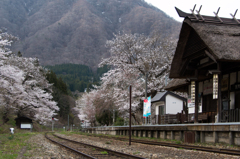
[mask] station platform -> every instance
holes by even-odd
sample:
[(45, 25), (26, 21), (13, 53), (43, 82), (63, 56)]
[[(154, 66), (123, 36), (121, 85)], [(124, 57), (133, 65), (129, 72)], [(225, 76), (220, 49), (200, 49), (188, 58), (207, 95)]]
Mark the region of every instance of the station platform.
[[(225, 143), (231, 145), (240, 145), (240, 122), (234, 122), (230, 123), (202, 123), (182, 124), (178, 124), (156, 125), (135, 125), (131, 126), (131, 132), (132, 136), (141, 137), (157, 138), (183, 141), (187, 143), (193, 143), (197, 142), (206, 143), (210, 142), (213, 143)], [(130, 131), (129, 130), (129, 126), (107, 126), (105, 127), (93, 127), (85, 128), (86, 132), (94, 134), (102, 134), (119, 135), (128, 136)]]

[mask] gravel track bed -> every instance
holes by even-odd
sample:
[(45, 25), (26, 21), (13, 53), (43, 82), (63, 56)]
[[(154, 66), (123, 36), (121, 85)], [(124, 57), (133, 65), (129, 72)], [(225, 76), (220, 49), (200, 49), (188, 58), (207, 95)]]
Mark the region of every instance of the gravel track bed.
[(95, 137), (79, 135), (74, 134), (69, 136), (61, 134), (57, 134), (57, 135), (73, 140), (79, 141), (90, 144), (93, 144), (100, 147), (103, 147), (117, 151), (146, 158), (150, 158), (155, 159), (159, 158), (163, 159), (167, 158), (169, 159), (178, 158), (191, 159), (195, 158), (202, 159), (215, 159), (213, 158), (220, 159), (224, 159), (229, 158), (227, 159), (234, 158), (240, 158), (240, 156), (234, 156), (221, 154), (205, 152), (200, 151), (188, 150), (181, 149), (162, 146), (154, 146), (141, 144), (132, 142), (130, 147), (128, 141), (122, 141), (110, 139)]
[[(158, 159), (173, 159), (178, 158), (191, 159), (195, 158), (200, 159), (233, 159), (240, 158), (240, 156), (234, 156), (214, 153), (204, 152), (200, 151), (188, 150), (173, 148), (161, 146), (154, 146), (141, 144), (132, 142), (130, 147), (128, 141), (121, 141), (96, 137), (87, 136), (72, 134), (74, 135), (65, 135), (56, 133), (56, 135), (70, 139), (106, 148), (121, 152), (146, 158)], [(74, 153), (66, 149), (56, 145), (45, 138), (43, 134), (37, 134), (29, 139), (27, 142), (31, 148), (27, 149), (22, 158), (27, 159), (73, 159), (78, 158)]]
[(45, 137), (43, 134), (37, 134), (30, 138), (27, 142), (29, 146), (27, 147), (29, 147), (21, 158), (22, 159), (74, 159), (77, 157), (72, 152), (53, 143), (47, 139)]

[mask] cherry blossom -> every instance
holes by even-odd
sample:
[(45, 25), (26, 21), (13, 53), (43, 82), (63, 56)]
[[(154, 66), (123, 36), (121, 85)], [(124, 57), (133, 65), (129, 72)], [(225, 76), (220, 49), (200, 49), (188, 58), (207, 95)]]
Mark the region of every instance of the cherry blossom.
[(10, 114), (15, 114), (19, 116), (25, 116), (34, 118), (34, 120), (39, 122), (42, 124), (47, 124), (48, 121), (51, 121), (52, 116), (56, 115), (56, 113), (59, 109), (56, 102), (52, 100), (52, 94), (51, 96), (52, 88), (51, 90), (52, 85), (47, 82), (45, 75), (45, 71), (38, 63), (38, 59), (34, 58), (29, 58), (19, 57), (13, 54), (7, 46), (11, 45), (13, 37), (5, 32), (0, 31), (0, 91), (1, 89), (0, 98), (1, 102), (6, 116)]

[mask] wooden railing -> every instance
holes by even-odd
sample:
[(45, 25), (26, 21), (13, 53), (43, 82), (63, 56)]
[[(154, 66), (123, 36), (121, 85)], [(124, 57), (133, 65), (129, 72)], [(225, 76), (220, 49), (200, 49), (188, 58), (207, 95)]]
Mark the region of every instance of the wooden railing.
[[(194, 123), (194, 112), (193, 114), (189, 114), (187, 115), (183, 113), (180, 113), (176, 114), (169, 114), (161, 115), (160, 118), (160, 123), (158, 124), (173, 124), (190, 123)], [(218, 113), (214, 112), (205, 112), (203, 113), (199, 113), (198, 116), (198, 122), (201, 123), (210, 123), (215, 122), (215, 115)], [(236, 116), (239, 118), (240, 118), (240, 116)]]
[(181, 123), (181, 113), (177, 113), (179, 114), (167, 114), (159, 116), (162, 118), (160, 118), (161, 120), (161, 124), (177, 124)]
[(233, 109), (229, 110), (222, 110), (221, 113), (221, 122), (240, 122), (240, 109)]

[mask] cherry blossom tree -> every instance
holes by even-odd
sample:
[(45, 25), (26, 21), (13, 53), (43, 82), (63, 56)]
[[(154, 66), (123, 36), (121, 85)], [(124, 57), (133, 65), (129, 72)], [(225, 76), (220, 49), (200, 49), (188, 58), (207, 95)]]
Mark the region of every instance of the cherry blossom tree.
[(147, 73), (148, 88), (148, 92), (151, 93), (151, 91), (159, 91), (163, 89), (164, 85), (164, 81), (170, 70), (170, 66), (176, 46), (176, 40), (163, 38), (156, 33), (153, 37), (147, 37), (143, 35), (135, 34), (131, 34), (115, 35), (115, 39), (107, 41), (107, 46), (109, 49), (111, 57), (102, 60), (99, 66), (110, 65), (114, 68), (118, 68), (126, 72), (136, 74), (145, 78)]
[(78, 113), (79, 112), (78, 116), (80, 120), (85, 120), (83, 121), (87, 122), (91, 123), (92, 126), (94, 126), (96, 121), (95, 115), (96, 113), (96, 108), (94, 104), (95, 100), (99, 97), (99, 92), (98, 94), (97, 90), (94, 90), (89, 93), (87, 92), (82, 95), (82, 97), (81, 97), (76, 101), (76, 105), (75, 109)]
[(56, 115), (56, 111), (59, 109), (56, 104), (52, 99), (51, 90), (51, 84), (49, 84), (45, 77), (45, 71), (38, 63), (38, 59), (34, 58), (27, 58), (19, 57), (13, 54), (7, 46), (10, 46), (12, 42), (13, 36), (1, 31), (0, 34), (0, 91), (1, 89), (0, 98), (3, 109), (5, 113), (5, 119), (11, 113), (18, 115), (22, 115), (30, 117), (34, 117), (37, 122), (38, 120), (41, 124), (45, 124), (49, 121), (51, 121), (52, 116)]
[(131, 85), (133, 89), (132, 94), (132, 108), (134, 112), (136, 110), (139, 103), (140, 98), (139, 98), (142, 93), (143, 91), (144, 93), (144, 83), (142, 79), (141, 78), (140, 79), (138, 74), (133, 73), (121, 70), (121, 69), (116, 68), (110, 70), (106, 73), (105, 73), (101, 79), (101, 86), (98, 87), (98, 90), (105, 92), (101, 94), (101, 98), (105, 99), (105, 103), (113, 103), (114, 109), (122, 114), (125, 114), (125, 111), (129, 109), (129, 86)]
[(128, 103), (123, 104), (123, 100), (126, 99), (127, 91), (127, 87), (131, 84), (133, 87), (133, 108), (137, 106), (140, 102), (139, 97), (144, 100), (145, 84), (145, 78), (147, 74), (147, 85), (148, 95), (155, 95), (157, 91), (162, 90), (165, 85), (165, 80), (168, 75), (176, 44), (176, 40), (168, 39), (163, 39), (157, 34), (151, 37), (147, 37), (143, 35), (135, 34), (124, 34), (122, 35), (115, 35), (115, 39), (107, 41), (107, 46), (109, 49), (111, 57), (102, 60), (99, 66), (109, 65), (113, 67), (105, 74), (101, 80), (101, 89), (106, 89), (108, 85), (113, 87), (114, 93), (110, 93), (115, 97), (115, 99), (120, 107), (120, 104), (126, 110)]
[[(115, 110), (120, 112), (121, 116), (126, 117), (128, 116), (129, 104), (129, 86), (132, 85), (132, 106), (133, 114), (139, 110), (141, 105), (144, 98), (145, 90), (145, 79), (147, 76), (147, 85), (148, 95), (155, 95), (157, 91), (159, 91), (163, 89), (165, 85), (165, 80), (168, 75), (176, 44), (176, 40), (168, 39), (163, 39), (157, 34), (151, 37), (147, 37), (143, 35), (135, 34), (119, 34), (112, 40), (107, 41), (106, 45), (109, 49), (111, 55), (109, 58), (103, 59), (99, 66), (100, 67), (107, 65), (111, 67), (111, 68), (108, 72), (104, 74), (101, 80), (100, 86), (95, 86), (96, 90), (92, 90), (98, 98), (97, 100), (91, 95), (89, 95), (93, 92), (88, 93), (88, 94), (92, 101), (90, 105), (88, 104), (82, 105), (82, 107), (89, 107), (90, 109), (94, 108), (96, 110), (91, 112), (97, 114), (100, 112), (100, 110), (109, 109)], [(89, 100), (83, 96), (80, 100)], [(83, 115), (87, 112), (82, 111)], [(93, 102), (96, 100), (97, 102)]]

